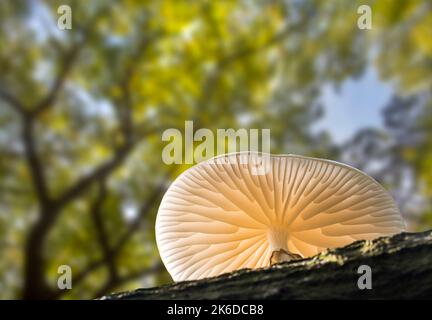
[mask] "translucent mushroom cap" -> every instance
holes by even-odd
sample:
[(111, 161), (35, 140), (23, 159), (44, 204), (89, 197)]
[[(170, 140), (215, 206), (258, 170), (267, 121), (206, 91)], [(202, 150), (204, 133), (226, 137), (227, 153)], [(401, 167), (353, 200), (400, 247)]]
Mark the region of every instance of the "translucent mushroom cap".
[(214, 158), (188, 169), (173, 182), (163, 198), (158, 212), (156, 224), (156, 238), (161, 257), (167, 269), (175, 281), (198, 279), (213, 276), (243, 268), (259, 268), (268, 266), (273, 252), (280, 250), (306, 257), (314, 255), (329, 248), (344, 246), (354, 241), (399, 233), (404, 230), (404, 223), (397, 207), (388, 192), (372, 178), (357, 169), (332, 161), (293, 155), (267, 155), (266, 166), (259, 166), (262, 153), (235, 153)]

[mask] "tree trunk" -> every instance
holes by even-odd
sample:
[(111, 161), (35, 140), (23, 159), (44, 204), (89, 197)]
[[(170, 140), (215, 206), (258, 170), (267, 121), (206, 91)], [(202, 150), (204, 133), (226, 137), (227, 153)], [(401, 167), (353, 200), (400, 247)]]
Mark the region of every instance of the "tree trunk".
[(55, 298), (55, 293), (47, 283), (45, 276), (46, 263), (43, 255), (44, 251), (44, 243), (49, 231), (55, 220), (55, 215), (49, 211), (44, 213), (43, 218), (39, 218), (31, 228), (27, 237), (24, 254), (24, 286), (21, 298), (31, 300), (38, 299), (42, 299), (46, 300)]
[[(268, 268), (257, 270), (244, 269), (217, 277), (194, 281), (181, 282), (171, 285), (154, 288), (143, 289), (106, 296), (102, 299), (391, 299), (432, 298), (432, 231), (419, 233), (403, 233), (390, 237), (385, 237), (370, 241), (358, 241), (343, 248), (334, 249), (307, 259), (283, 263)], [(366, 289), (360, 290), (358, 286), (359, 279), (365, 272), (358, 272), (361, 265), (370, 266), (372, 273), (372, 289)]]

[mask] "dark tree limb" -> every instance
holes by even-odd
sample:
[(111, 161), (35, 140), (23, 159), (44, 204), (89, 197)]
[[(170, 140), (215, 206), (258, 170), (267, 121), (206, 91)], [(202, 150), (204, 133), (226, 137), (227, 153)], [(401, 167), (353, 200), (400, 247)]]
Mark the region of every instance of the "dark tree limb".
[[(125, 72), (120, 81), (120, 87), (122, 91), (122, 96), (118, 105), (118, 121), (123, 138), (122, 145), (115, 150), (111, 159), (103, 163), (97, 167), (89, 174), (80, 178), (72, 185), (53, 203), (59, 212), (66, 205), (82, 195), (95, 183), (99, 183), (100, 190), (99, 197), (93, 205), (92, 211), (94, 220), (97, 227), (99, 242), (102, 248), (103, 256), (101, 259), (92, 262), (79, 273), (74, 276), (74, 284), (76, 285), (82, 282), (93, 272), (102, 266), (107, 265), (110, 275), (106, 283), (101, 289), (114, 287), (120, 283), (126, 281), (129, 275), (119, 278), (117, 268), (115, 262), (116, 257), (139, 227), (146, 214), (154, 204), (156, 199), (162, 195), (166, 188), (158, 188), (143, 205), (138, 218), (132, 222), (124, 236), (121, 237), (117, 244), (113, 247), (109, 246), (108, 236), (104, 230), (101, 214), (103, 198), (106, 196), (107, 192), (104, 182), (113, 171), (119, 167), (133, 150), (138, 141), (133, 135), (135, 128), (132, 117), (132, 111), (133, 105), (129, 89), (132, 76), (135, 69), (135, 64), (145, 51), (149, 44), (159, 38), (155, 35), (149, 38), (144, 37), (126, 68)], [(142, 131), (140, 138), (157, 132), (160, 128), (149, 128)]]
[(104, 202), (107, 196), (106, 182), (103, 180), (98, 183), (98, 193), (96, 198), (94, 202), (92, 203), (90, 211), (91, 217), (96, 230), (96, 238), (102, 252), (103, 259), (108, 269), (109, 273), (109, 277), (110, 281), (116, 281), (118, 278), (118, 271), (115, 259), (115, 256), (112, 252), (108, 233), (106, 229), (103, 217), (103, 208)]
[(43, 112), (48, 109), (54, 104), (64, 85), (78, 58), (80, 53), (87, 43), (93, 31), (95, 25), (100, 17), (109, 10), (109, 6), (105, 6), (98, 11), (88, 24), (82, 26), (78, 25), (76, 26), (79, 31), (79, 38), (74, 42), (70, 48), (63, 52), (59, 49), (61, 57), (61, 64), (58, 72), (54, 79), (53, 83), (46, 96), (40, 100), (30, 112), (32, 117), (36, 117)]
[[(133, 235), (138, 231), (141, 224), (146, 216), (150, 211), (156, 202), (157, 204), (157, 199), (161, 197), (165, 191), (166, 187), (165, 181), (155, 188), (155, 189), (142, 205), (139, 211), (138, 215), (128, 226), (127, 230), (119, 239), (115, 244), (110, 247), (110, 253), (113, 259), (118, 255)], [(101, 267), (106, 266), (106, 261), (105, 256), (90, 263), (78, 273), (74, 275), (74, 285), (77, 285), (84, 281), (88, 276)], [(114, 287), (117, 286), (120, 280), (118, 277), (116, 282), (110, 280), (106, 281), (110, 283), (110, 287)], [(130, 275), (122, 276), (123, 282), (126, 281), (125, 278), (133, 277), (134, 271)], [(105, 286), (109, 286), (106, 283)], [(100, 291), (103, 289), (101, 287)]]
[[(130, 153), (132, 152), (138, 141), (134, 139), (133, 134), (135, 127), (133, 121), (133, 117), (132, 113), (133, 105), (130, 92), (130, 83), (136, 63), (148, 47), (149, 44), (158, 39), (158, 33), (151, 37), (143, 37), (136, 51), (132, 54), (130, 62), (125, 69), (125, 73), (120, 79), (120, 86), (122, 93), (121, 101), (119, 101), (117, 118), (123, 138), (122, 144), (114, 150), (114, 153), (111, 159), (97, 167), (89, 174), (82, 177), (66, 190), (62, 196), (57, 200), (56, 205), (61, 208), (85, 193), (92, 184), (105, 178), (121, 165)], [(148, 134), (153, 133), (149, 129)]]
[(146, 201), (142, 204), (140, 208), (137, 216), (128, 226), (127, 230), (120, 238), (112, 250), (116, 253), (120, 252), (127, 243), (138, 230), (145, 217), (162, 196), (166, 190), (166, 181), (164, 180), (161, 184), (154, 189)]
[[(97, 270), (101, 267), (104, 266), (105, 262), (103, 258), (101, 258), (90, 263), (82, 270), (73, 275), (73, 285), (76, 286), (83, 282), (90, 274)], [(61, 293), (63, 292), (59, 292), (59, 296)]]
[[(306, 259), (288, 262), (257, 270), (245, 269), (215, 277), (194, 281), (181, 282), (167, 286), (155, 288), (143, 289), (106, 296), (102, 299), (403, 299), (430, 298), (432, 294), (432, 230), (420, 233), (403, 233), (390, 237), (385, 237), (370, 241), (358, 241), (345, 247), (331, 250)], [(358, 269), (362, 265), (370, 266), (372, 273), (372, 290), (358, 288), (358, 280), (364, 273), (359, 274)]]
[(55, 102), (62, 89), (67, 78), (74, 64), (78, 57), (79, 53), (84, 45), (85, 41), (81, 41), (76, 43), (75, 43), (65, 55), (61, 66), (58, 75), (56, 76), (52, 86), (49, 90), (48, 94), (37, 104), (31, 112), (32, 117), (36, 117), (37, 116), (52, 106)]
[(40, 206), (43, 211), (47, 210), (50, 204), (50, 198), (42, 162), (37, 152), (36, 147), (36, 143), (34, 139), (34, 122), (28, 117), (26, 117), (22, 120), (24, 121), (22, 129), (22, 140), (24, 147), (24, 153), (27, 164), (29, 169), (33, 184), (35, 192), (37, 196)]
[(104, 294), (119, 286), (128, 282), (136, 280), (147, 276), (156, 274), (165, 269), (162, 263), (158, 262), (152, 266), (141, 269), (142, 270), (133, 271), (126, 275), (116, 279), (115, 281), (109, 281), (102, 286), (96, 293), (94, 297), (95, 298), (101, 297)]
[(88, 174), (80, 178), (65, 191), (55, 202), (57, 208), (62, 208), (69, 203), (84, 194), (90, 187), (94, 183), (102, 179), (104, 179), (122, 164), (132, 150), (132, 145), (124, 145), (117, 149), (111, 159), (101, 164)]
[(26, 116), (27, 111), (24, 105), (13, 95), (7, 91), (3, 88), (0, 87), (0, 98), (4, 101), (22, 116)]
[(75, 43), (64, 57), (59, 73), (55, 79), (52, 87), (45, 98), (31, 108), (25, 109), (19, 101), (4, 94), (2, 96), (8, 98), (8, 102), (21, 113), (22, 128), (21, 140), (24, 146), (24, 152), (28, 167), (30, 171), (38, 202), (39, 210), (37, 219), (29, 229), (25, 245), (24, 254), (24, 285), (22, 293), (22, 297), (26, 299), (52, 299), (59, 295), (49, 284), (48, 286), (45, 276), (45, 271), (46, 263), (43, 248), (44, 244), (49, 232), (54, 225), (60, 213), (62, 208), (66, 203), (62, 203), (50, 198), (49, 192), (41, 160), (37, 152), (34, 129), (35, 123), (38, 115), (53, 105), (77, 57), (79, 52), (84, 45), (94, 21), (88, 24), (84, 34), (83, 40)]

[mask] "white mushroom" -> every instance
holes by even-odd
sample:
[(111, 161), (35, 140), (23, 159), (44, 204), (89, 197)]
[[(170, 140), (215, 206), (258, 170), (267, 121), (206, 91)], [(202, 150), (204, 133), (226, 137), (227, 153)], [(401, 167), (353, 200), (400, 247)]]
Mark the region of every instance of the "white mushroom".
[(198, 279), (213, 276), (243, 268), (260, 268), (276, 262), (314, 255), (324, 250), (346, 245), (356, 240), (373, 238), (398, 233), (404, 230), (404, 223), (397, 207), (388, 192), (373, 179), (355, 168), (333, 161), (293, 155), (269, 155), (269, 169), (262, 174), (257, 174), (255, 165), (260, 154), (246, 152), (220, 156), (199, 164), (187, 170), (174, 181), (166, 193), (160, 205), (156, 223), (156, 238), (161, 257), (167, 269), (175, 281)]

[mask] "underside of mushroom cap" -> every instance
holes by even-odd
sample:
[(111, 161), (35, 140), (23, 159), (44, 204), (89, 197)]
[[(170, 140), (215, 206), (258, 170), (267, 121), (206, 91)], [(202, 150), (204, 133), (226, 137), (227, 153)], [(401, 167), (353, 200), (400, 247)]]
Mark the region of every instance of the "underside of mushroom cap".
[[(273, 253), (277, 251), (308, 257), (330, 248), (340, 247), (361, 239), (369, 239), (401, 232), (405, 228), (400, 212), (388, 192), (373, 179), (357, 169), (332, 161), (293, 155), (270, 155), (248, 152), (220, 156), (201, 163), (187, 170), (173, 182), (161, 202), (156, 221), (156, 238), (161, 257), (167, 269), (175, 281), (198, 279), (213, 276), (243, 268), (259, 268), (268, 266)], [(262, 166), (257, 170), (259, 162)]]

